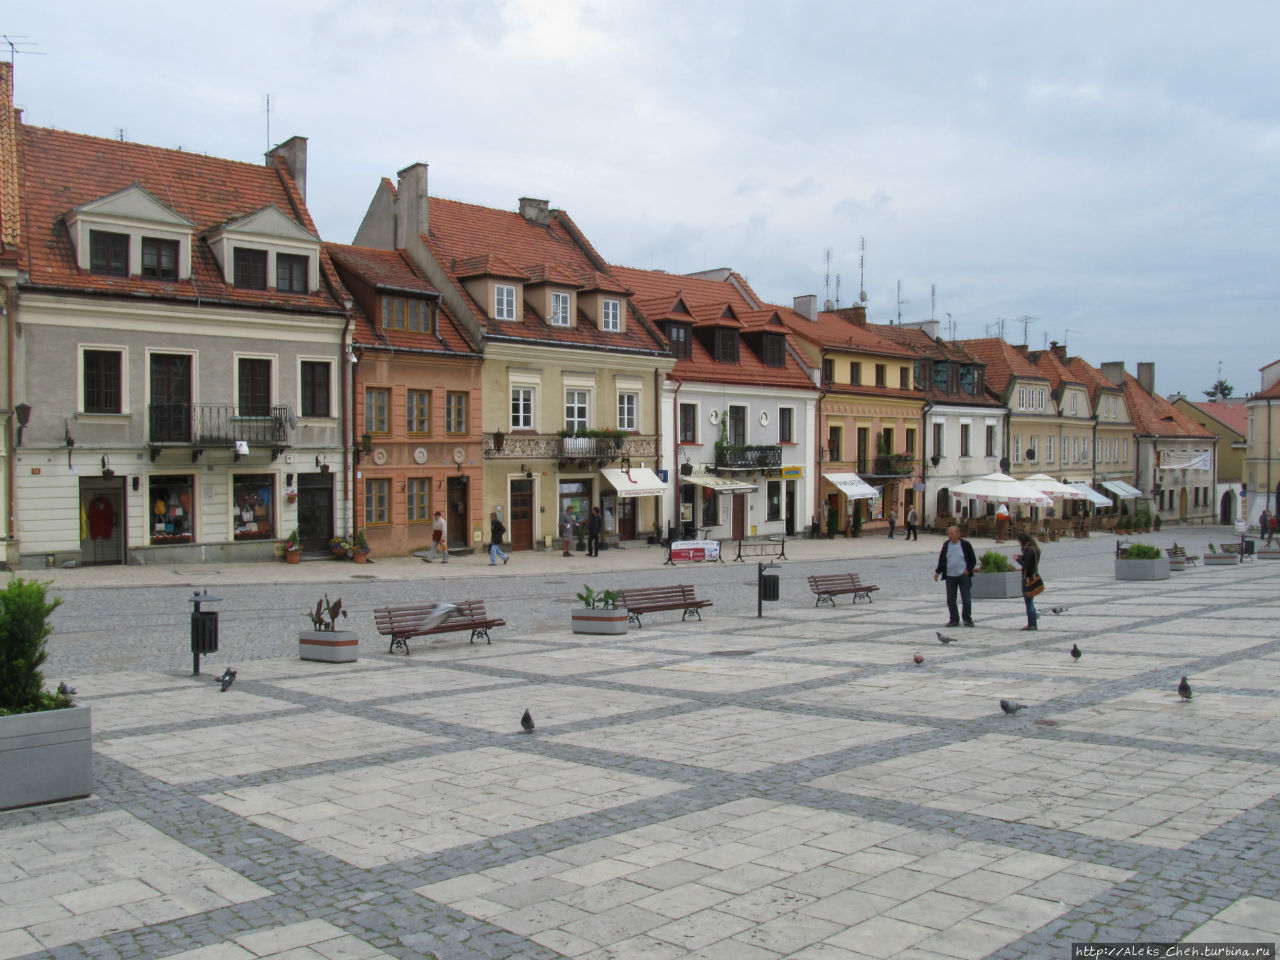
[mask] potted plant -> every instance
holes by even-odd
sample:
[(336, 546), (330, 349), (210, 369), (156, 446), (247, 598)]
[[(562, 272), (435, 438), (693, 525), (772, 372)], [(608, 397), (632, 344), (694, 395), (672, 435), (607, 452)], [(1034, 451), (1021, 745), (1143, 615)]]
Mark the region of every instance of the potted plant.
[(367, 563), (370, 550), (365, 535), (364, 529), (360, 528), (356, 533), (353, 541), (351, 555), (355, 563)]
[(351, 551), (351, 541), (349, 537), (338, 536), (331, 539), (329, 543), (332, 554), (337, 559), (347, 559)]
[(628, 633), (628, 615), (626, 610), (618, 607), (621, 595), (619, 591), (607, 590), (598, 592), (585, 585), (583, 591), (575, 595), (583, 605), (583, 609), (574, 610), (571, 615), (571, 628), (574, 633), (618, 635)]
[(1160, 532), (1162, 524), (1162, 520), (1159, 514), (1155, 514), (1152, 521), (1153, 528), (1155, 532)]
[(300, 562), (301, 548), (298, 530), (295, 528), (288, 536), (284, 542), (283, 548), (285, 561), (291, 564), (296, 564)]
[(1142, 581), (1170, 579), (1170, 566), (1168, 558), (1154, 545), (1144, 544), (1130, 544), (1115, 560), (1115, 578), (1119, 580), (1133, 580)]
[(1209, 553), (1203, 555), (1202, 559), (1206, 566), (1215, 566), (1219, 565), (1224, 566), (1234, 565), (1241, 562), (1240, 558), (1237, 554), (1225, 551), (1219, 552), (1215, 544), (1209, 543)]
[(359, 638), (356, 631), (336, 629), (338, 620), (348, 616), (340, 598), (330, 602), (326, 593), (322, 600), (318, 601), (314, 609), (303, 613), (312, 621), (312, 629), (299, 631), (299, 657), (304, 660), (340, 663), (353, 662), (358, 659)]
[(972, 597), (976, 599), (1009, 599), (1022, 597), (1022, 573), (1015, 569), (1009, 557), (997, 551), (989, 550), (979, 556), (979, 565), (972, 578)]
[(76, 705), (69, 694), (45, 691), (41, 668), (46, 658), (45, 642), (52, 629), (47, 618), (62, 601), (46, 599), (46, 584), (18, 578), (0, 590), (0, 771), (0, 810), (82, 797), (92, 792), (91, 707)]

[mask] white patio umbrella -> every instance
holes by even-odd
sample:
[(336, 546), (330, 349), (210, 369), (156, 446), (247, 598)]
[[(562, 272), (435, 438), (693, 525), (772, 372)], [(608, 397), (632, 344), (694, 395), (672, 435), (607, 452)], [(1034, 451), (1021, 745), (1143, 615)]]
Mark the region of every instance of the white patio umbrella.
[(1032, 485), (1001, 473), (994, 473), (958, 485), (950, 489), (950, 495), (962, 498), (968, 497), (980, 500), (991, 500), (1006, 503), (1020, 503), (1038, 506), (1051, 506), (1053, 499)]
[(1088, 500), (1086, 493), (1057, 481), (1045, 474), (1037, 474), (1025, 478), (1024, 482), (1053, 498)]

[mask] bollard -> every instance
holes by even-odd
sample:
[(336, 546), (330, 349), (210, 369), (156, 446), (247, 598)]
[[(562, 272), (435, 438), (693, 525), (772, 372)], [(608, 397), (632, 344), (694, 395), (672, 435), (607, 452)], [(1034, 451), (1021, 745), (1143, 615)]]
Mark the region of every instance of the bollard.
[(219, 649), (218, 628), (218, 613), (214, 611), (201, 611), (201, 603), (219, 602), (221, 598), (209, 595), (206, 590), (202, 592), (196, 591), (189, 601), (193, 604), (193, 611), (191, 615), (191, 649), (193, 657), (193, 676), (200, 675), (200, 654), (216, 653)]

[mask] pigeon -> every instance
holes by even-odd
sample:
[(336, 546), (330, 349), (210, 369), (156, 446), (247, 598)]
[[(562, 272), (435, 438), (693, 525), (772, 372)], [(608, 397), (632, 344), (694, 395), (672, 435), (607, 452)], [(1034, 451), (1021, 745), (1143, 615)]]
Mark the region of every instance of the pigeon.
[(78, 691), (74, 688), (69, 686), (63, 681), (58, 684), (57, 693), (61, 695), (74, 696)]
[(1059, 615), (1068, 611), (1069, 608), (1065, 606), (1059, 606), (1051, 608), (1051, 612), (1055, 615)]
[(226, 692), (230, 687), (234, 681), (238, 672), (228, 667), (224, 671), (224, 673), (216, 680), (221, 683), (220, 692)]
[(521, 719), (521, 726), (524, 732), (529, 733), (533, 732), (535, 729), (535, 724), (530, 712), (527, 708), (526, 708)]
[(918, 665), (922, 664), (925, 658), (920, 652), (916, 652), (913, 657), (913, 661)]
[(1001, 708), (1006, 715), (1013, 715), (1027, 706), (1014, 701), (1001, 699), (1000, 704)]
[(424, 622), (427, 628), (431, 628), (436, 626), (448, 619), (457, 609), (457, 605), (446, 602), (436, 602), (433, 606), (431, 611), (427, 616)]
[(1191, 687), (1186, 676), (1183, 676), (1180, 681), (1177, 687), (1177, 692), (1183, 702), (1188, 701), (1192, 699), (1192, 692)]
[(1082, 653), (1077, 644), (1073, 643), (1070, 654), (1074, 661), (1078, 662), (1082, 655)]
[(956, 641), (957, 638), (946, 635), (940, 632), (936, 632), (937, 639), (944, 645), (946, 645)]

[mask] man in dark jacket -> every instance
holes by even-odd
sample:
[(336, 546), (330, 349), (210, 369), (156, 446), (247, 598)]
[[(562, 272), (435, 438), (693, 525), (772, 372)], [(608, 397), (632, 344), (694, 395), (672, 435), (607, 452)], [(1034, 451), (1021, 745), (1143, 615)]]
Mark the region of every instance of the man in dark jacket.
[(497, 565), (497, 558), (501, 557), (504, 565), (509, 559), (509, 555), (502, 550), (501, 546), (506, 530), (505, 526), (497, 516), (496, 512), (491, 512), (490, 517), (491, 528), (490, 565)]
[(603, 523), (599, 506), (592, 506), (588, 521), (588, 533), (587, 548), (588, 556), (598, 557), (599, 541)]
[[(959, 528), (953, 525), (947, 529), (947, 540), (942, 546), (933, 580), (945, 577), (949, 618), (948, 626), (959, 626), (963, 617), (964, 626), (973, 627), (971, 604), (972, 575), (977, 565), (976, 555), (970, 543), (961, 538)], [(957, 609), (957, 590), (960, 595), (962, 609)]]

